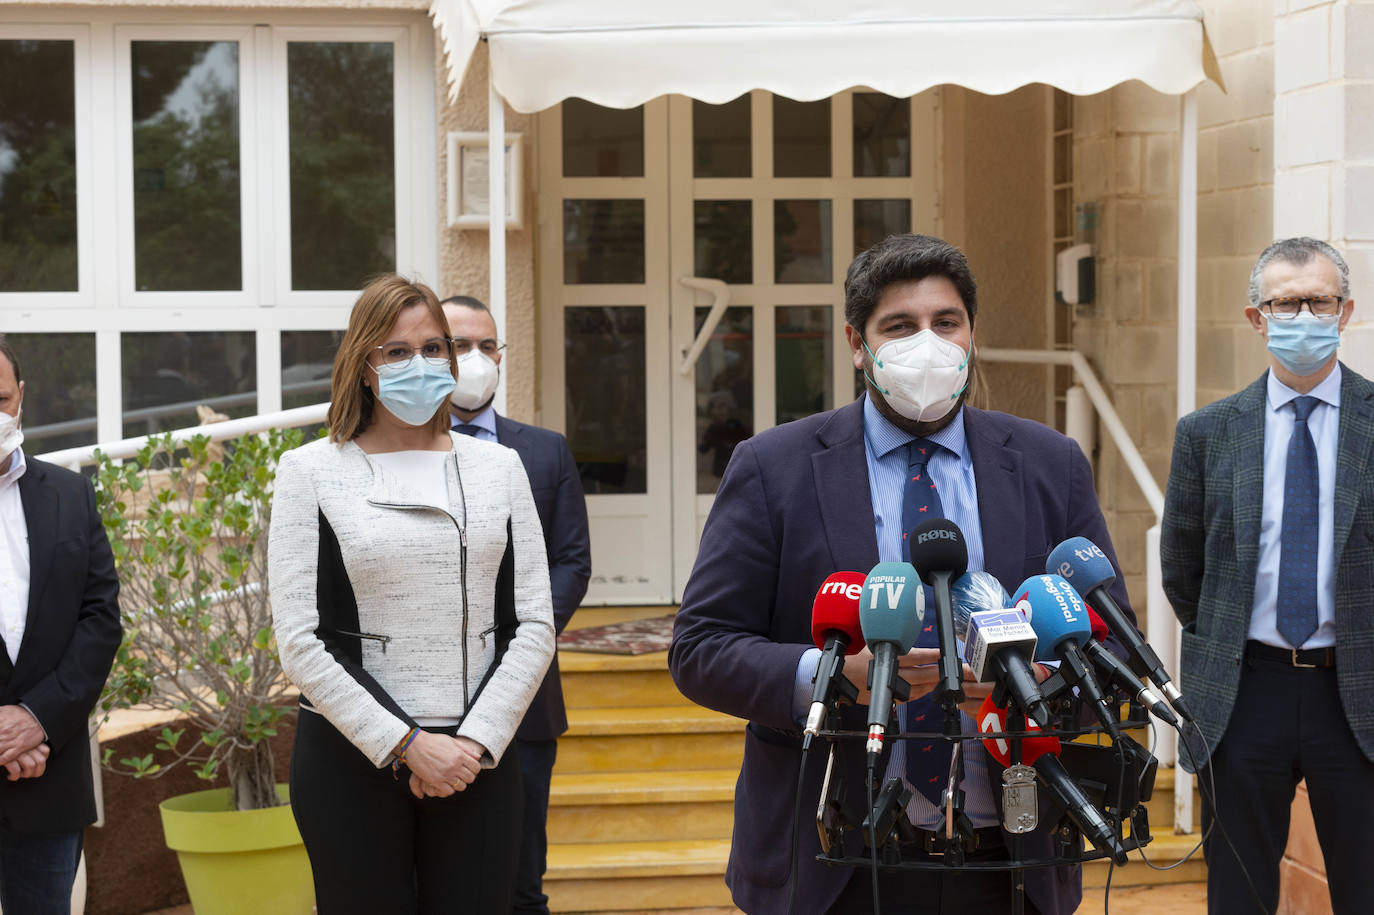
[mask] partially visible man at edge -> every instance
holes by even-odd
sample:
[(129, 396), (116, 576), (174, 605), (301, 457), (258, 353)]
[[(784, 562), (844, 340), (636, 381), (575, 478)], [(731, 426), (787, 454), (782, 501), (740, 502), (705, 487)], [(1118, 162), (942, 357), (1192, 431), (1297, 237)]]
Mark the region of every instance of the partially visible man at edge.
[[(441, 303), (455, 343), (459, 381), (449, 399), (453, 429), (515, 449), (526, 470), (546, 540), (556, 631), (562, 633), (586, 592), (591, 570), (590, 541), (585, 499), (578, 471), (565, 437), (555, 432), (498, 415), (492, 406), (504, 350), (489, 310), (480, 300), (467, 296), (453, 296)], [(513, 912), (548, 914), (548, 898), (541, 888), (547, 853), (546, 826), (552, 770), (556, 759), (557, 738), (568, 728), (556, 653), (544, 680), (515, 736), (525, 792), (520, 855)]]
[(83, 844), (83, 829), (96, 819), (87, 719), (100, 695), (122, 637), (114, 562), (91, 483), (78, 473), (24, 455), (21, 422), (25, 386), (15, 349), (0, 335), (0, 646), (0, 763), (9, 773), (0, 783), (0, 906), (7, 915), (66, 915)]
[[(737, 446), (717, 493), (676, 622), (669, 667), (681, 691), (698, 703), (749, 720), (735, 803), (734, 835), (726, 879), (736, 905), (748, 913), (785, 912), (792, 866), (790, 848), (802, 728), (818, 654), (810, 642), (810, 612), (815, 593), (828, 574), (840, 570), (866, 572), (878, 562), (907, 560), (904, 540), (917, 480), (939, 493), (930, 506), (960, 527), (968, 547), (970, 570), (988, 570), (1010, 591), (1031, 575), (1044, 573), (1047, 554), (1067, 537), (1087, 536), (1117, 565), (1085, 456), (1073, 441), (1038, 423), (965, 405), (977, 308), (976, 284), (962, 251), (936, 237), (892, 236), (856, 257), (845, 279), (845, 335), (855, 367), (865, 373), (867, 393), (852, 404), (762, 432)], [(884, 872), (879, 880), (883, 913), (1007, 911), (1012, 893), (1009, 871), (955, 873), (935, 871)], [(825, 768), (823, 758), (808, 765), (802, 799), (797, 897), (809, 912), (856, 913), (874, 910), (868, 871), (821, 866), (817, 831), (810, 824)], [(1007, 860), (998, 813), (1000, 774), (977, 742), (964, 742), (967, 811), (983, 845), (969, 859)], [(1026, 871), (1027, 912), (1074, 912), (1082, 897), (1080, 868), (1062, 867)], [(836, 765), (849, 800), (859, 806), (865, 795), (863, 742), (843, 741)], [(915, 700), (934, 686), (936, 648), (916, 647), (900, 663)], [(878, 765), (911, 779), (923, 751), (915, 741), (898, 741)], [(918, 790), (907, 813), (918, 828), (930, 830), (938, 817), (933, 802)], [(870, 654), (866, 649), (846, 660), (846, 677), (862, 687)], [(839, 727), (862, 731), (867, 709), (844, 709)], [(1032, 853), (1051, 852), (1044, 828), (1031, 835)], [(1119, 569), (1112, 596), (1130, 613)], [(975, 705), (988, 685), (964, 684)]]

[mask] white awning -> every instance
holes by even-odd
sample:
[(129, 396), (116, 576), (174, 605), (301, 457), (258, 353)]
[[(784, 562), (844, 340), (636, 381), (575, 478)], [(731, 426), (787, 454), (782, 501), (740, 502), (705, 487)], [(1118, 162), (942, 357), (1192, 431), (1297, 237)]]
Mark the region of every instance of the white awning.
[(862, 85), (898, 97), (911, 96), (937, 84), (955, 84), (988, 94), (1001, 94), (1030, 83), (1046, 83), (1077, 95), (1096, 93), (1127, 80), (1140, 80), (1163, 93), (1181, 94), (1208, 78), (1219, 80), (1198, 4), (1189, 0), (694, 0), (688, 4), (659, 0), (435, 0), (430, 10), (445, 43), (450, 91), (455, 96), (478, 40), (488, 40), (496, 91), (517, 111), (533, 113), (575, 96), (609, 107), (629, 108), (670, 93), (714, 103), (725, 102), (755, 88), (800, 100), (815, 100)]

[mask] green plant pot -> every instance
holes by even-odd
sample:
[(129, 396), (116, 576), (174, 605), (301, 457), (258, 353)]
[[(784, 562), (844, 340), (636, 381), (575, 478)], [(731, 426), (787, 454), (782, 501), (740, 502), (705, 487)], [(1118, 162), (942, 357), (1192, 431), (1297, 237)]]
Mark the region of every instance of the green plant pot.
[[(240, 811), (229, 809), (230, 793), (228, 788), (196, 792), (170, 798), (159, 805), (167, 846), (177, 853), (195, 915), (298, 915), (308, 915), (313, 911), (314, 895), (310, 865), (289, 804), (264, 810)], [(287, 785), (276, 786), (282, 801), (289, 801)]]

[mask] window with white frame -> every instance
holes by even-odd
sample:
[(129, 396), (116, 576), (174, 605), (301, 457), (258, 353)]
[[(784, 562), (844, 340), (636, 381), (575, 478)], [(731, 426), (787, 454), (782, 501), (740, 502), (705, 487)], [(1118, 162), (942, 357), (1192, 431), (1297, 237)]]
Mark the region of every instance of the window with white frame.
[(234, 417), (327, 400), (329, 365), (358, 288), (372, 275), (394, 270), (432, 283), (437, 272), (433, 31), (422, 15), (354, 12), (271, 17), (259, 12), (130, 11), (116, 13), (46, 12), (43, 24), (23, 22), (22, 11), (0, 12), (0, 325), (19, 354), (26, 382), (25, 445), (34, 453), (195, 424), (198, 404)]

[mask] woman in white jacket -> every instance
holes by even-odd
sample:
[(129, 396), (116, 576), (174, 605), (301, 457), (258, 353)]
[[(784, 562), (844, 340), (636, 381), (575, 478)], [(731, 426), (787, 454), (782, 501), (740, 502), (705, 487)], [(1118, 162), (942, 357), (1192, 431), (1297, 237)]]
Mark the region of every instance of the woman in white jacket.
[(431, 289), (390, 274), (370, 282), (356, 303), (334, 363), (327, 438), (284, 454), (278, 469), (269, 542), (269, 575), (275, 632), (283, 669), (302, 694), (290, 775), (292, 806), (313, 867), (319, 913), (508, 912), (518, 850), (518, 761), (503, 757), (555, 651), (545, 542), (519, 456), (502, 446), (449, 432), (447, 403), (456, 372), (447, 323)]

